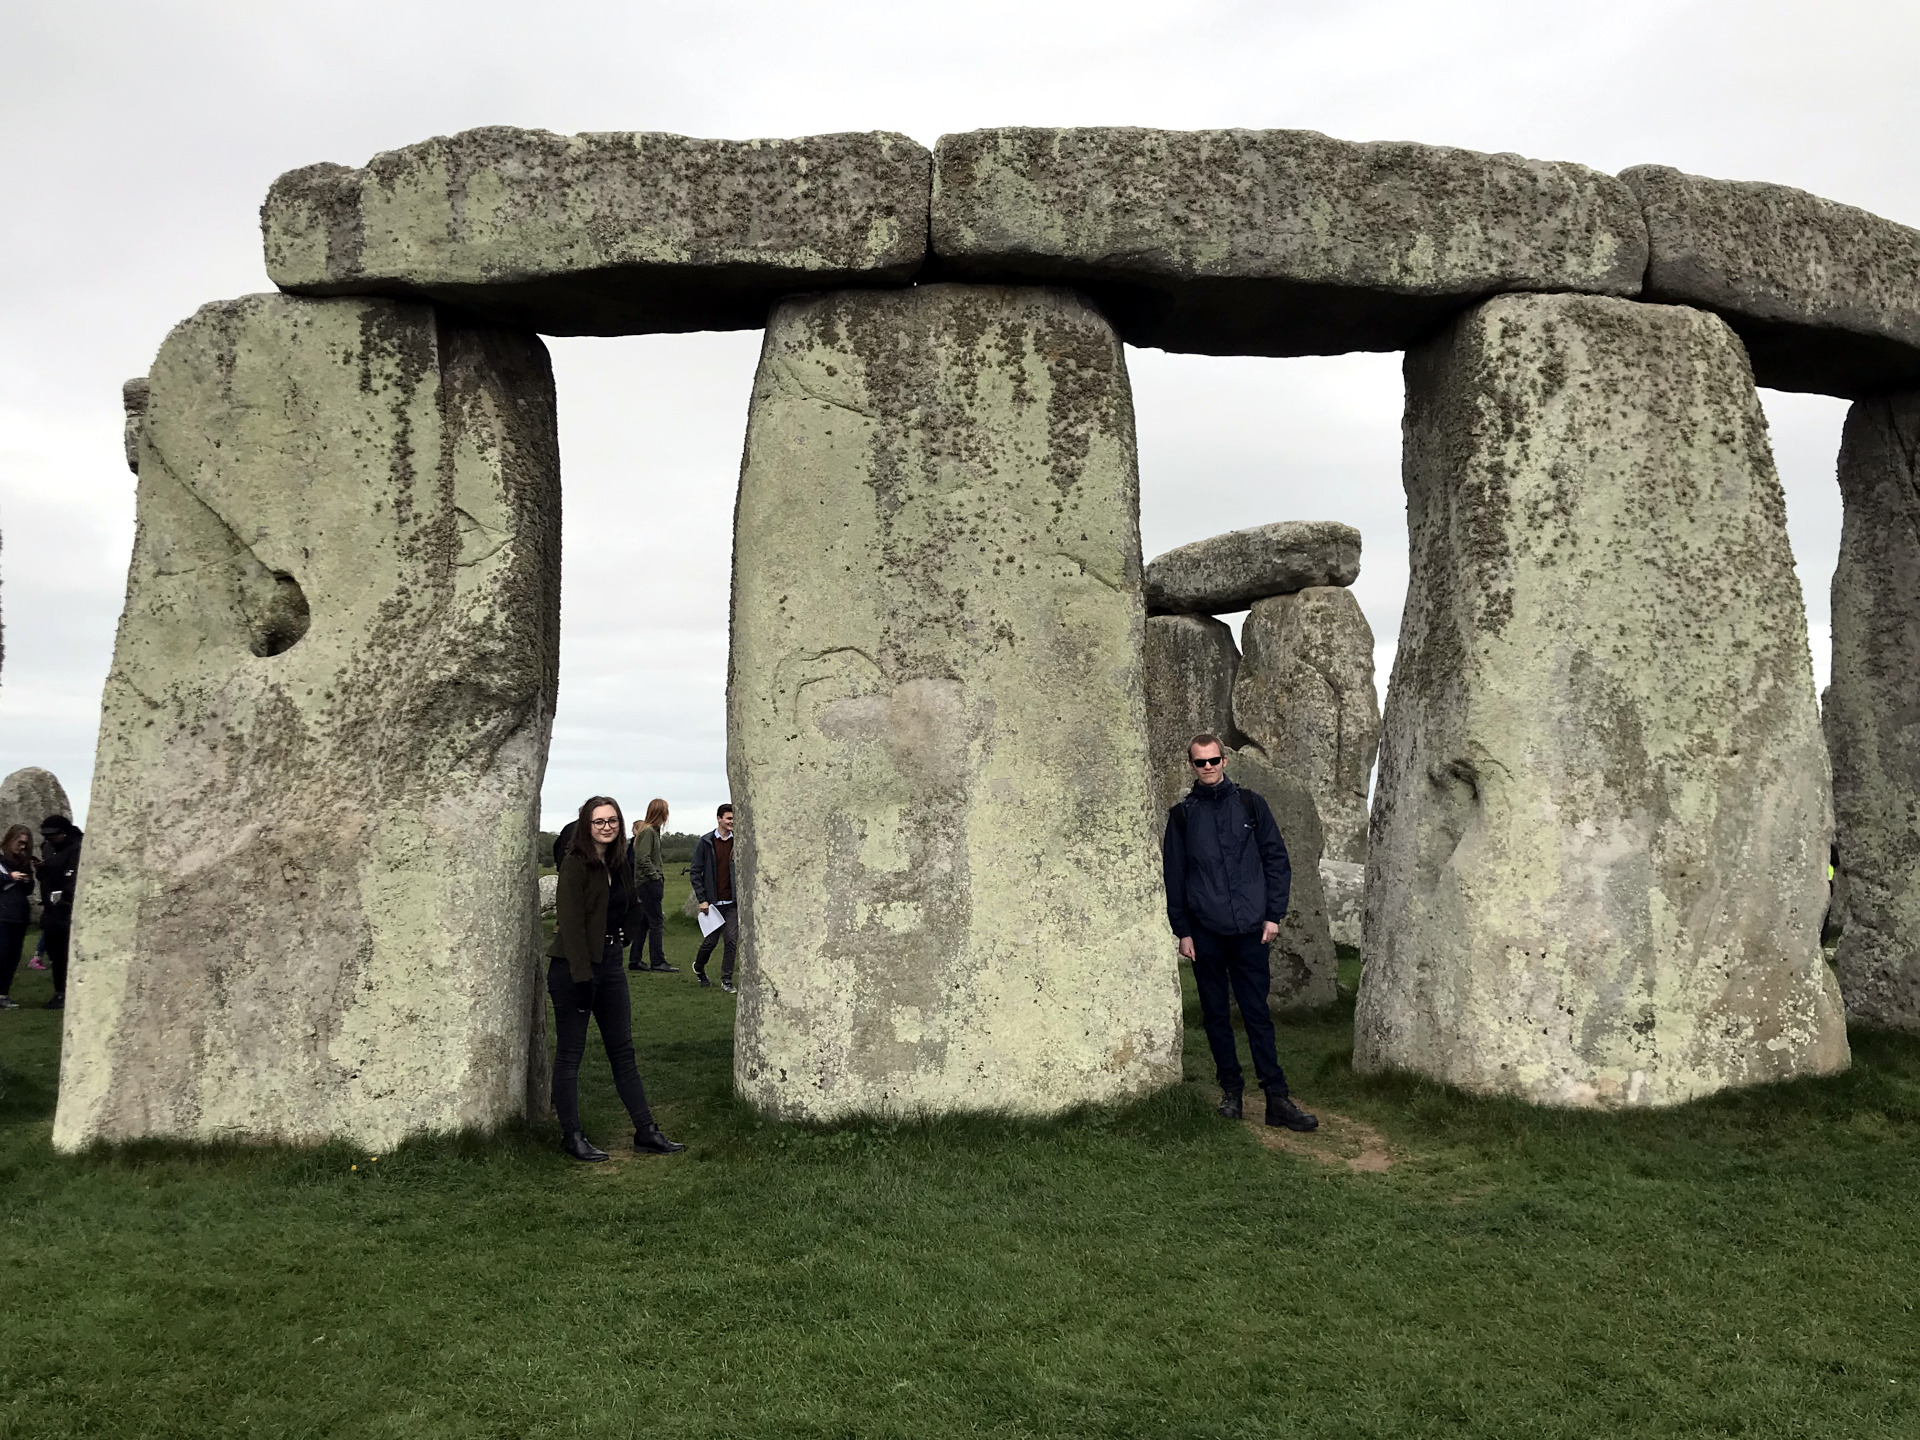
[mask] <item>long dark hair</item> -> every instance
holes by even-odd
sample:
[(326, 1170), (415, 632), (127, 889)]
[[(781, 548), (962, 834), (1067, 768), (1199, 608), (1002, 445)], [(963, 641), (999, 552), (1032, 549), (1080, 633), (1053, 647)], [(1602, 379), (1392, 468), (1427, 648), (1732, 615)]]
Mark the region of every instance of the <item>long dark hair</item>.
[[(592, 796), (581, 805), (571, 836), (570, 851), (582, 858), (591, 869), (617, 869), (625, 859), (627, 843), (624, 815), (618, 802), (610, 796)], [(619, 822), (613, 839), (608, 844), (603, 858), (595, 843), (590, 820), (593, 811), (603, 806), (613, 806)]]

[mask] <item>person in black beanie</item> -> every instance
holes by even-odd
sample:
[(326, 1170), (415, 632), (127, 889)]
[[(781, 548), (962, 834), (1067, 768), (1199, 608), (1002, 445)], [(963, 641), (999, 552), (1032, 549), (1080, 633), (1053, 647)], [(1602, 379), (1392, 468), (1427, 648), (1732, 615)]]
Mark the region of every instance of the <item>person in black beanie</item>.
[(579, 1161), (605, 1161), (610, 1157), (584, 1137), (578, 1112), (578, 1077), (585, 1050), (589, 1015), (597, 1022), (618, 1092), (635, 1125), (634, 1150), (642, 1154), (671, 1154), (687, 1148), (664, 1137), (653, 1118), (637, 1067), (631, 1031), (631, 999), (624, 963), (624, 929), (637, 907), (621, 809), (611, 797), (593, 796), (582, 805), (559, 866), (556, 900), (557, 926), (550, 954), (548, 988), (556, 1015), (556, 1043), (551, 1096), (561, 1124), (565, 1152)]
[(45, 850), (38, 869), (42, 895), (41, 929), (54, 984), (54, 994), (44, 1008), (64, 1009), (75, 894), (83, 834), (66, 816), (56, 815), (47, 817), (40, 828)]

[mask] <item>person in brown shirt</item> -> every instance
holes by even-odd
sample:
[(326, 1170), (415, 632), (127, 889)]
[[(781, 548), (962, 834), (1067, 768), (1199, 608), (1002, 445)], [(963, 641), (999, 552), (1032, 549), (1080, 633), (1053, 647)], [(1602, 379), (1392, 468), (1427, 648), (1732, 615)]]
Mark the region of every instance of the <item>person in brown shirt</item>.
[(695, 899), (702, 914), (717, 906), (723, 918), (722, 926), (705, 935), (696, 954), (694, 967), (700, 986), (711, 986), (704, 967), (714, 947), (724, 941), (721, 984), (724, 992), (737, 993), (733, 985), (739, 933), (733, 881), (734, 809), (729, 802), (718, 807), (716, 828), (697, 840), (690, 872)]

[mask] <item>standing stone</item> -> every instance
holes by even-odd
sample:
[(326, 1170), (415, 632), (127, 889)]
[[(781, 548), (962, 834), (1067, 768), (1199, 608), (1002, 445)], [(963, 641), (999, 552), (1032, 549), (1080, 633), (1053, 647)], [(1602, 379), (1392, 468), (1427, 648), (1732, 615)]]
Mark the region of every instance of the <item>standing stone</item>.
[(736, 1088), (749, 1102), (784, 1118), (993, 1109), (1038, 1113), (1137, 1096), (1180, 1079), (1182, 1013), (1150, 830), (1134, 422), (1122, 347), (1104, 319), (1080, 297), (1058, 290), (938, 285), (897, 292), (842, 292), (784, 301), (772, 314), (753, 394), (736, 521), (728, 717), (730, 778), (741, 809), (742, 995), (736, 1030)]
[(1402, 1069), (1543, 1104), (1607, 1107), (1673, 1105), (1717, 1090), (1845, 1069), (1849, 1058), (1839, 991), (1818, 947), (1832, 815), (1805, 626), (1765, 424), (1742, 346), (1723, 322), (1700, 311), (1588, 297), (1512, 295), (1489, 301), (1407, 356), (1406, 473), (1411, 579), (1387, 710), (1369, 870), (1355, 1060), (1360, 1070)]
[(123, 442), (125, 457), (129, 469), (137, 474), (140, 443), (149, 401), (150, 385), (146, 375), (125, 380), (122, 387), (123, 413)]
[(1278, 1009), (1313, 1008), (1334, 999), (1334, 953), (1320, 877), (1322, 832), (1313, 797), (1301, 783), (1270, 766), (1257, 749), (1242, 748), (1231, 723), (1231, 702), (1239, 655), (1229, 626), (1208, 616), (1156, 616), (1146, 620), (1145, 689), (1155, 810), (1153, 844), (1161, 844), (1168, 812), (1195, 783), (1185, 748), (1194, 733), (1213, 733), (1223, 738), (1229, 777), (1266, 797), (1287, 848), (1294, 876), (1289, 911), (1271, 951), (1270, 1002)]
[(1826, 698), (1825, 722), (1831, 754), (1837, 829), (1836, 898), (1844, 907), (1835, 963), (1848, 1012), (1874, 1024), (1920, 1032), (1920, 729), (1915, 722), (1920, 713), (1920, 392), (1855, 403), (1846, 422), (1838, 471), (1844, 506), (1840, 555), (1832, 586), (1832, 683)]
[(1350, 589), (1321, 586), (1255, 602), (1241, 630), (1246, 653), (1233, 687), (1234, 725), (1265, 753), (1303, 781), (1319, 813), (1329, 858), (1362, 864), (1366, 857), (1370, 779), (1379, 742), (1380, 714), (1373, 673), (1373, 634)]
[(0, 783), (0, 835), (15, 825), (24, 825), (33, 832), (36, 848), (39, 843), (39, 829), (44, 819), (60, 814), (74, 820), (69, 798), (58, 780), (50, 771), (37, 767), (26, 767), (8, 774)]
[(535, 833), (557, 671), (559, 500), (553, 390), (545, 350), (533, 335), (478, 327), (418, 302), (255, 296), (205, 307), (169, 335), (155, 363), (140, 454), (135, 549), (103, 707), (65, 1025), (56, 1148), (148, 1137), (311, 1143), (340, 1137), (382, 1149), (413, 1133), (497, 1125), (543, 1104), (536, 980)]
[(1265, 597), (1290, 593), (1315, 585), (1349, 586), (1358, 575), (1361, 550), (1361, 532), (1343, 523), (1293, 520), (1228, 532), (1169, 550), (1148, 563), (1144, 577), (1148, 614), (1220, 614), (1243, 610)]
[(1186, 745), (1196, 733), (1220, 735), (1223, 746), (1234, 746), (1238, 739), (1232, 728), (1232, 694), (1240, 657), (1230, 626), (1209, 615), (1150, 616), (1146, 621), (1144, 651), (1144, 685), (1151, 771), (1156, 783), (1154, 801), (1159, 817), (1186, 792), (1192, 777), (1186, 761)]
[(1335, 945), (1358, 949), (1362, 942), (1364, 906), (1365, 864), (1323, 858), (1319, 868), (1329, 919), (1329, 930)]

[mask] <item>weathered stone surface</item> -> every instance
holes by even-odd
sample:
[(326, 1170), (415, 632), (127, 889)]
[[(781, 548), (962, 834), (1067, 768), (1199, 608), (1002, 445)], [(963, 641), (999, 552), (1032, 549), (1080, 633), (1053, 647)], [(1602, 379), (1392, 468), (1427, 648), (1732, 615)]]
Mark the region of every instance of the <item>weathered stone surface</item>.
[(762, 327), (773, 300), (798, 290), (906, 283), (920, 267), (926, 248), (931, 156), (905, 136), (881, 132), (748, 141), (703, 140), (661, 133), (596, 133), (572, 135), (489, 126), (379, 154), (361, 170), (325, 163), (287, 173), (275, 182), (261, 211), (268, 275), (284, 290), (307, 295), (378, 294), (437, 298), (506, 324), (557, 334), (605, 335)]
[(1835, 965), (1848, 1012), (1874, 1024), (1920, 1032), (1920, 732), (1913, 720), (1920, 712), (1920, 392), (1855, 403), (1846, 421), (1838, 473), (1845, 507), (1839, 559), (1832, 585), (1832, 680), (1823, 714), (1832, 763), (1837, 855), (1835, 898), (1843, 908)]
[(1710, 309), (1722, 316), (1744, 339), (1758, 384), (1780, 389), (1862, 397), (1920, 385), (1920, 231), (1783, 185), (1708, 179), (1653, 164), (1626, 170), (1621, 177), (1642, 200), (1651, 244), (1646, 297)]
[(1003, 128), (942, 137), (936, 146), (931, 262), (940, 272), (978, 279), (1029, 279), (1072, 284), (1095, 295), (1129, 343), (1195, 353), (1294, 355), (1403, 350), (1448, 315), (1488, 295), (1507, 290), (1565, 290), (1627, 296), (1638, 294), (1646, 264), (1645, 227), (1633, 195), (1621, 181), (1581, 166), (1398, 142), (1355, 144), (1307, 131)]
[(319, 301), (267, 295), (207, 306), (171, 333), (156, 360), (139, 464), (136, 542), (102, 713), (53, 1141), (59, 1149), (151, 1136), (305, 1142), (340, 1137), (383, 1148), (411, 1133), (499, 1123), (544, 1103), (536, 969), (537, 917), (526, 876), (535, 869), (536, 808), (554, 702), (558, 635), (559, 496), (552, 377), (537, 337), (470, 326), (426, 305), (375, 299)]
[(1260, 599), (1317, 586), (1349, 586), (1359, 574), (1361, 537), (1358, 530), (1342, 523), (1322, 521), (1277, 523), (1228, 532), (1169, 550), (1148, 563), (1145, 573), (1146, 602), (1149, 615), (1229, 613), (1245, 609)]
[(1144, 688), (1151, 769), (1156, 779), (1155, 810), (1162, 815), (1187, 789), (1192, 779), (1185, 761), (1187, 743), (1196, 733), (1216, 733), (1228, 747), (1238, 742), (1232, 727), (1232, 693), (1240, 656), (1230, 627), (1209, 615), (1151, 616), (1146, 622), (1144, 648)]
[(1671, 1105), (1721, 1089), (1843, 1069), (1849, 1058), (1838, 989), (1818, 947), (1832, 811), (1802, 611), (1765, 424), (1742, 347), (1721, 320), (1695, 310), (1588, 297), (1507, 296), (1490, 301), (1408, 356), (1405, 479), (1409, 502), (1410, 586), (1387, 708), (1368, 873), (1355, 1060), (1361, 1070), (1402, 1069), (1539, 1103), (1604, 1107)]
[(1267, 799), (1287, 848), (1292, 875), (1288, 913), (1269, 951), (1271, 979), (1269, 997), (1273, 1009), (1285, 1011), (1314, 1009), (1334, 1002), (1337, 991), (1337, 963), (1319, 865), (1323, 848), (1322, 831), (1310, 792), (1251, 746), (1227, 751), (1227, 778)]
[(1255, 602), (1241, 630), (1246, 651), (1233, 687), (1235, 727), (1305, 785), (1317, 808), (1330, 858), (1363, 863), (1366, 856), (1370, 778), (1379, 743), (1380, 713), (1373, 673), (1373, 634), (1351, 590), (1319, 586)]
[(550, 873), (538, 876), (538, 903), (540, 912), (544, 915), (557, 913), (557, 874)]
[(1329, 930), (1335, 944), (1357, 949), (1361, 947), (1365, 890), (1365, 864), (1324, 858), (1319, 867), (1329, 920)]
[(936, 285), (898, 292), (845, 292), (786, 301), (773, 312), (756, 378), (736, 521), (728, 722), (731, 790), (742, 811), (743, 985), (736, 1032), (735, 1086), (748, 1101), (780, 1116), (822, 1119), (859, 1112), (1048, 1111), (1138, 1095), (1179, 1079), (1183, 1023), (1150, 826), (1133, 414), (1121, 343), (1090, 304), (1059, 290)]
[(123, 441), (125, 456), (129, 469), (137, 473), (140, 439), (148, 406), (150, 386), (146, 375), (124, 381), (122, 388), (124, 417), (123, 428)]
[(16, 824), (27, 826), (33, 833), (37, 853), (41, 822), (53, 815), (63, 815), (75, 820), (69, 799), (58, 779), (50, 772), (42, 768), (29, 766), (16, 770), (0, 781), (0, 835)]

